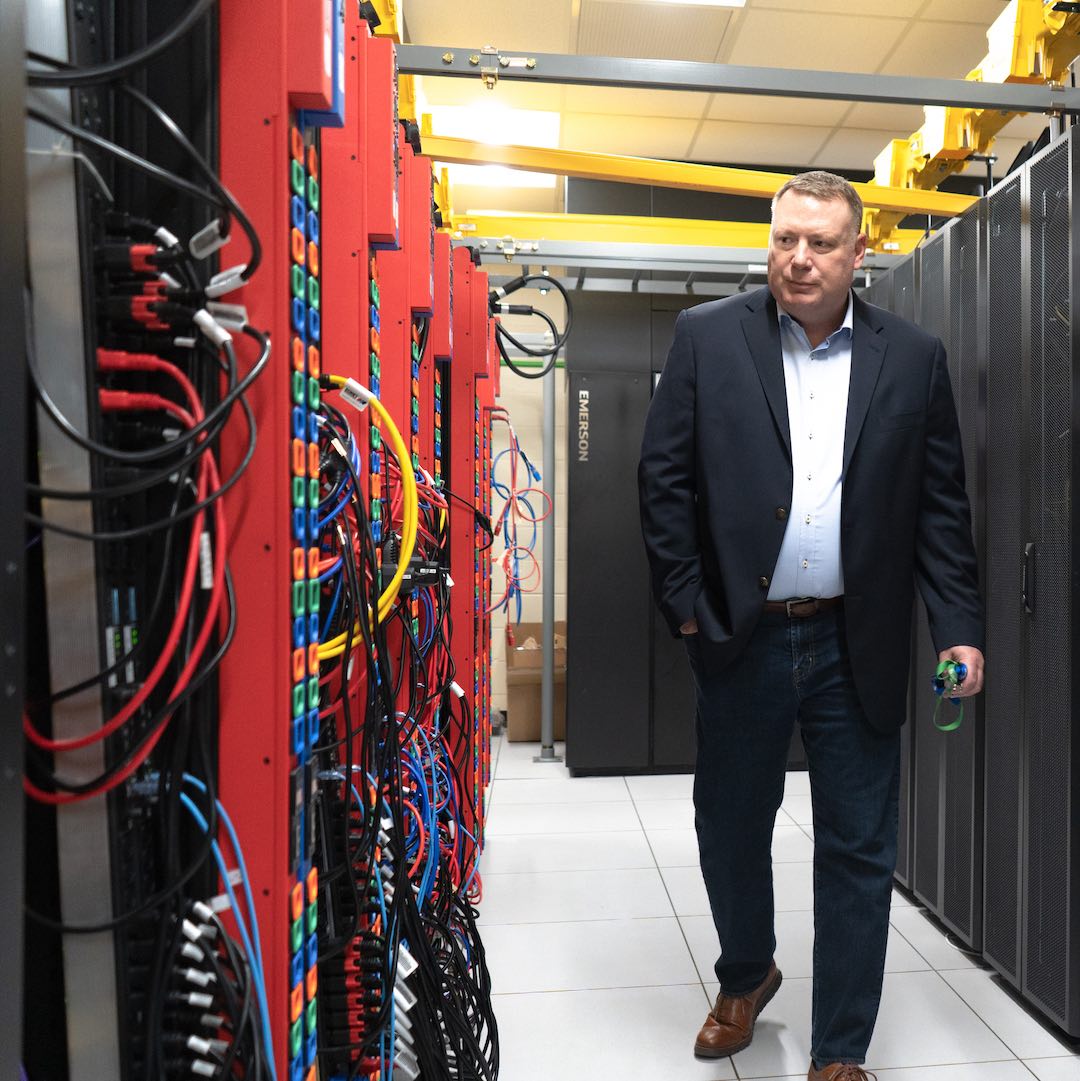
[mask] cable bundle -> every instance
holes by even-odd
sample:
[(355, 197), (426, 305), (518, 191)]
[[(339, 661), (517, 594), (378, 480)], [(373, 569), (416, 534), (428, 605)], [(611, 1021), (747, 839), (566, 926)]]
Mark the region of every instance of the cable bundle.
[[(553, 335), (552, 348), (534, 348), (523, 343), (496, 320), (496, 341), (502, 359), (515, 374), (527, 379), (541, 379), (555, 367), (559, 352), (565, 347), (571, 331), (573, 322), (573, 310), (569, 295), (564, 286), (546, 273), (540, 274), (524, 274), (491, 291), (489, 295), (489, 309), (492, 315), (506, 314), (537, 317), (545, 323)], [(565, 306), (565, 328), (560, 332), (554, 321), (547, 313), (532, 306), (505, 303), (503, 299), (532, 282), (538, 282), (543, 293), (553, 285), (562, 296)], [(549, 360), (539, 371), (528, 371), (515, 364), (507, 351), (507, 342), (525, 356)]]
[(424, 471), (416, 478), (408, 449), (379, 400), (357, 383), (328, 375), (323, 382), (356, 408), (376, 408), (381, 436), (368, 456), (380, 530), (377, 542), (362, 491), (360, 446), (344, 413), (323, 399), (320, 421), (320, 578), (323, 590), (321, 739), (315, 753), (319, 766), (317, 859), (323, 896), (319, 926), (320, 1057), (334, 1076), (377, 1079), (400, 1077), (494, 1079), (497, 1074), (497, 1035), (483, 950), (476, 932), (473, 902), (479, 895), (477, 794), (466, 790), (459, 765), (470, 755), (471, 717), (455, 676), (450, 650), (449, 581), (446, 572), (448, 494)]
[[(225, 499), (255, 454), (256, 424), (247, 393), (268, 364), (271, 343), (239, 307), (223, 300), (252, 277), (261, 262), (260, 242), (246, 215), (175, 121), (124, 77), (188, 30), (211, 5), (201, 1), (162, 39), (122, 60), (80, 70), (34, 53), (30, 83), (64, 87), (108, 84), (108, 115), (144, 119), (183, 155), (182, 173), (170, 170), (114, 140), (34, 105), (27, 116), (68, 136), (82, 148), (90, 282), (88, 316), (92, 324), (87, 427), (80, 429), (55, 401), (57, 381), (75, 376), (42, 367), (29, 318), (28, 370), (42, 419), (87, 454), (91, 484), (80, 490), (30, 482), (27, 518), (37, 540), (52, 532), (92, 544), (97, 577), (104, 668), (57, 689), (62, 674), (40, 666), (32, 678), (23, 725), (27, 743), (26, 793), (51, 808), (107, 796), (114, 887), (110, 915), (95, 924), (74, 926), (29, 910), (37, 925), (68, 934), (114, 932), (125, 1076), (275, 1078), (258, 928), (238, 838), (216, 796), (217, 670), (233, 638), (238, 616), (227, 562), (228, 520)], [(136, 204), (122, 205), (113, 192), (129, 190), (132, 171), (171, 192), (169, 221), (150, 220)], [(88, 691), (100, 696), (101, 726), (60, 739), (53, 730), (54, 714)], [(246, 239), (247, 262), (219, 272), (208, 263), (237, 226)], [(244, 885), (245, 907), (239, 907), (217, 834), (223, 823)], [(73, 502), (89, 503), (91, 528), (75, 528), (59, 508)], [(85, 777), (85, 751), (97, 746), (104, 765), (96, 776)], [(224, 889), (224, 920), (206, 902)], [(235, 462), (223, 468), (222, 444), (237, 448)]]
[[(504, 423), (508, 427), (510, 446), (496, 455), (491, 468), (491, 487), (505, 502), (496, 520), (495, 533), (503, 536), (503, 553), (497, 562), (503, 572), (506, 584), (502, 597), (490, 606), (488, 611), (508, 611), (512, 601), (515, 605), (515, 622), (520, 622), (522, 613), (522, 593), (537, 591), (541, 580), (541, 570), (534, 553), (538, 538), (537, 525), (551, 514), (551, 499), (543, 489), (528, 484), (519, 488), (518, 479), (520, 464), (524, 464), (527, 481), (541, 482), (541, 474), (532, 464), (522, 448), (505, 409), (497, 408), (492, 411), (492, 420)], [(501, 460), (509, 455), (509, 481), (505, 485), (496, 479), (496, 470)], [(538, 517), (529, 499), (529, 495), (539, 495), (547, 508)], [(527, 540), (520, 536), (517, 528), (522, 524), (532, 528)]]

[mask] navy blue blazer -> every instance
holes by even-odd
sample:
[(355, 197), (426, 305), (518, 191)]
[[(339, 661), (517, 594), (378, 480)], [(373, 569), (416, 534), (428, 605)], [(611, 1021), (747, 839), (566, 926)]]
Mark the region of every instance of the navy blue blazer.
[[(638, 474), (642, 526), (656, 600), (673, 634), (693, 616), (719, 665), (731, 663), (745, 646), (761, 614), (786, 527), (792, 492), (792, 467), (786, 393), (776, 303), (767, 288), (688, 308), (678, 316), (673, 344), (647, 415)], [(915, 582), (925, 600), (935, 649), (967, 644), (983, 650), (983, 620), (957, 416), (942, 342), (921, 329), (856, 297), (853, 308), (852, 358), (844, 445), (841, 538), (847, 632), (856, 688), (871, 724), (886, 732), (904, 723)]]

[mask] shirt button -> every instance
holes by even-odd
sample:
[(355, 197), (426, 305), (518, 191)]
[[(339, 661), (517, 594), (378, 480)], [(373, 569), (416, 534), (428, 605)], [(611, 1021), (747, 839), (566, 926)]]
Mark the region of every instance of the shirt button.
[(805, 520), (806, 524), (810, 524), (811, 522), (811, 517), (808, 513)]
[(814, 393), (811, 391), (809, 395), (809, 396), (811, 400), (814, 399)]
[(807, 473), (807, 480), (810, 481), (812, 480), (812, 474)]
[(788, 516), (788, 512), (786, 508), (782, 507), (777, 507), (775, 513), (776, 519), (782, 521), (786, 520)]
[(810, 433), (808, 435), (809, 440), (811, 440), (813, 439), (813, 435), (814, 434)]
[(808, 568), (808, 562), (805, 558), (802, 563), (802, 565), (804, 569)]
[(763, 589), (768, 589), (770, 582), (769, 578), (765, 576), (761, 576), (758, 580), (759, 586)]

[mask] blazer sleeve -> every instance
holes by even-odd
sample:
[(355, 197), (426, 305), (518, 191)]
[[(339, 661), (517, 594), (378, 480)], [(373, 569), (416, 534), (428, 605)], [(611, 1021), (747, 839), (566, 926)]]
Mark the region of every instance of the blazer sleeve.
[(681, 625), (694, 616), (694, 601), (703, 587), (697, 520), (695, 461), (695, 404), (696, 386), (694, 349), (686, 311), (678, 315), (673, 342), (665, 367), (654, 392), (645, 423), (638, 473), (641, 522), (655, 600), (675, 637)]
[(984, 650), (983, 614), (978, 579), (978, 566), (972, 538), (970, 509), (965, 487), (963, 453), (956, 411), (942, 343), (936, 342), (928, 399), (924, 473), (916, 534), (915, 568), (917, 581), (928, 612), (931, 637), (938, 653), (955, 645), (969, 645)]

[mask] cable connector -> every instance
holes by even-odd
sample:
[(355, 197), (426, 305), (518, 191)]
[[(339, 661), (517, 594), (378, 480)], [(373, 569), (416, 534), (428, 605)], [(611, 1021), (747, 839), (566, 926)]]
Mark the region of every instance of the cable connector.
[(404, 944), (400, 942), (398, 952), (397, 975), (402, 979), (408, 979), (419, 967), (418, 963)]
[(201, 988), (207, 988), (212, 983), (216, 982), (216, 976), (212, 973), (206, 972), (190, 967), (186, 969), (177, 970), (187, 981)]
[(206, 226), (194, 234), (189, 241), (188, 250), (195, 259), (204, 259), (224, 246), (227, 241), (227, 236), (222, 233), (222, 223), (220, 218), (215, 218)]
[(348, 378), (344, 385), (339, 387), (341, 397), (361, 413), (376, 396), (367, 388), (354, 379)]
[(455, 681), (451, 681), (450, 686), (451, 691), (459, 700), (464, 698), (465, 693), (461, 686)]
[(201, 948), (193, 942), (184, 942), (184, 944), (180, 951), (180, 955), (189, 960), (196, 962), (202, 962), (205, 958), (205, 953)]
[(207, 298), (217, 298), (245, 285), (243, 274), (246, 270), (246, 265), (237, 265), (224, 270), (213, 276), (204, 291)]
[(214, 913), (208, 905), (201, 901), (195, 901), (192, 906), (193, 913), (201, 920), (208, 923), (212, 921), (214, 917)]
[(248, 315), (246, 307), (242, 305), (211, 301), (206, 304), (206, 309), (214, 318), (220, 326), (233, 331), (241, 331), (248, 322)]
[(204, 336), (220, 349), (227, 343), (232, 341), (231, 335), (221, 326), (217, 322), (206, 308), (196, 311), (193, 321)]

